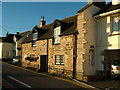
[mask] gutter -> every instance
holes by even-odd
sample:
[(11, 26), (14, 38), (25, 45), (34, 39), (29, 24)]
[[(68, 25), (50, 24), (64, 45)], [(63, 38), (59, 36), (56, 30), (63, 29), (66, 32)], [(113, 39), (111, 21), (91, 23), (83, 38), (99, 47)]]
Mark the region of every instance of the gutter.
[(96, 16), (93, 17), (96, 18), (96, 19), (102, 17), (113, 14), (119, 13), (120, 11), (120, 9), (116, 9), (118, 10), (115, 10), (108, 12), (100, 14)]

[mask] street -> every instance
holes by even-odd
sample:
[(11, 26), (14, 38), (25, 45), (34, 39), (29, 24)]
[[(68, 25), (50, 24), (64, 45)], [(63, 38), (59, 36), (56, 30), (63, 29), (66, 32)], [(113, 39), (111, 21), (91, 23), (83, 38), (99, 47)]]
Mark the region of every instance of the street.
[(69, 82), (67, 82), (63, 80), (58, 79), (51, 77), (42, 75), (35, 73), (34, 73), (30, 71), (15, 67), (5, 63), (2, 63), (2, 85), (3, 89), (6, 88), (81, 88), (82, 90), (82, 87), (76, 85)]

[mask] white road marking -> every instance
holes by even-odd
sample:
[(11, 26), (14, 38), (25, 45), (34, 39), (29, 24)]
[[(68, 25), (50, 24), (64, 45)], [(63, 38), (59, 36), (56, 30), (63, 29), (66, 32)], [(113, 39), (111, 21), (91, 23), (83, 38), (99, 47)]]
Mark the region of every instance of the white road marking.
[(14, 78), (10, 76), (7, 77), (12, 78), (10, 79), (14, 80), (28, 87), (29, 88), (30, 88), (32, 87), (28, 85)]
[(72, 80), (82, 84), (87, 86), (91, 88), (93, 88), (97, 90), (101, 90), (97, 88), (87, 84), (79, 81), (75, 79)]

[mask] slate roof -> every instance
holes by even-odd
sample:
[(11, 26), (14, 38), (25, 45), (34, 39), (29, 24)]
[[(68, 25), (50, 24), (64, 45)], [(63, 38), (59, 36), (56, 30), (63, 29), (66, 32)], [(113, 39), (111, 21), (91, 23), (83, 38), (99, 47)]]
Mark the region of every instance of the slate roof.
[(2, 41), (2, 42), (13, 43), (13, 39), (14, 35), (15, 35), (15, 36), (17, 39), (17, 41), (23, 37), (26, 33), (30, 32), (31, 31), (27, 31), (17, 34), (10, 34), (6, 35), (6, 36)]
[(112, 5), (112, 2), (108, 3), (105, 7), (102, 8), (104, 9), (102, 9), (96, 14), (94, 16), (104, 13), (115, 10), (120, 9), (120, 4), (116, 5)]
[[(70, 17), (60, 20), (56, 20), (59, 22), (60, 22), (62, 28), (61, 29), (61, 35), (60, 33), (61, 36), (73, 34), (75, 32), (77, 25), (77, 15)], [(49, 29), (45, 34), (41, 35), (38, 39), (52, 38), (53, 36), (53, 30), (50, 26), (53, 24), (50, 24), (46, 27), (49, 27)]]
[(23, 36), (29, 32), (32, 32), (30, 30), (28, 31), (22, 32), (17, 35)]
[(78, 11), (76, 12), (79, 13), (85, 10), (93, 4), (88, 4), (82, 8)]
[(6, 37), (0, 37), (0, 42), (2, 42), (2, 40)]
[[(3, 40), (3, 42), (12, 43), (13, 43), (13, 40), (14, 34), (8, 34)], [(22, 37), (18, 35), (15, 35), (18, 41), (20, 38)]]
[(91, 2), (93, 3), (89, 3), (78, 11), (77, 13), (79, 13), (85, 10), (91, 6), (92, 5), (93, 5), (102, 9), (104, 5), (105, 6), (106, 5), (105, 2)]
[[(34, 27), (33, 30), (35, 28), (38, 32), (39, 36), (38, 34), (38, 39), (37, 40), (47, 39), (48, 38), (52, 38), (53, 36), (53, 26), (55, 22), (59, 22), (60, 23), (62, 28), (61, 29), (61, 36), (65, 35), (69, 35), (74, 33), (76, 31), (77, 23), (77, 15), (75, 15), (73, 16), (59, 20), (56, 19), (54, 22), (47, 25), (45, 25), (42, 27)], [(31, 33), (28, 37), (29, 38), (27, 38), (21, 43), (25, 43), (32, 42), (33, 33), (32, 35)]]

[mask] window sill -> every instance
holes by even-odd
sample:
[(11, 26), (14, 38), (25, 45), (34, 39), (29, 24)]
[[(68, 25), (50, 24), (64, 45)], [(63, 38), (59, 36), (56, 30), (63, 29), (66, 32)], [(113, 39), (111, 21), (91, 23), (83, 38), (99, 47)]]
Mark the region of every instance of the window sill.
[(37, 45), (33, 45), (32, 47), (37, 47)]
[(112, 33), (108, 36), (111, 36), (120, 35), (120, 32), (116, 33)]
[(60, 45), (60, 43), (53, 43), (53, 45)]
[(54, 65), (59, 65), (64, 66), (64, 64), (56, 64)]

